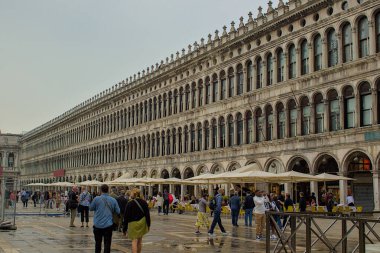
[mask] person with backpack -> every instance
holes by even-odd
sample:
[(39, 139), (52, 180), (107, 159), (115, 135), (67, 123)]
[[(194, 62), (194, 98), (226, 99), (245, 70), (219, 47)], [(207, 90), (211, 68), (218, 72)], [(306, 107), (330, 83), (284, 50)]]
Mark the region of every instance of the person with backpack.
[(77, 195), (78, 190), (77, 186), (73, 186), (72, 189), (73, 190), (69, 192), (68, 196), (67, 207), (69, 211), (70, 209), (70, 227), (75, 227), (74, 222), (75, 218), (77, 214), (78, 202), (78, 193)]
[(253, 196), (252, 196), (250, 191), (248, 191), (244, 201), (243, 208), (245, 211), (245, 226), (248, 226), (252, 227), (252, 218), (254, 205)]
[(222, 233), (222, 235), (228, 235), (228, 234), (224, 228), (221, 221), (221, 213), (223, 198), (224, 193), (224, 189), (220, 188), (218, 191), (218, 193), (211, 202), (210, 205), (210, 209), (214, 208), (214, 215), (212, 223), (210, 228), (208, 232), (209, 237), (214, 237), (214, 230), (216, 226), (217, 223)]
[(231, 210), (232, 226), (238, 227), (238, 221), (241, 204), (241, 201), (239, 195), (238, 197), (238, 192), (235, 192), (233, 196), (230, 198), (229, 205)]
[(163, 206), (163, 211), (164, 215), (168, 215), (169, 211), (169, 194), (166, 189), (165, 191), (164, 189), (163, 198), (164, 201)]

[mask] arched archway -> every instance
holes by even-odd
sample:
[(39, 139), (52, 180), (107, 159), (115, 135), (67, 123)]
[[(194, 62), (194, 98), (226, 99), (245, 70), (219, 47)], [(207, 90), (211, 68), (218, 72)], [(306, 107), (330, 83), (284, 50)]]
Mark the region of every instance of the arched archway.
[[(297, 156), (292, 158), (288, 164), (288, 171), (294, 171), (307, 174), (310, 174), (310, 168), (308, 163), (305, 158), (304, 158), (300, 156)], [(294, 187), (293, 188), (293, 199), (297, 202), (299, 198), (298, 196), (300, 192), (303, 192), (307, 200), (311, 194), (310, 188), (310, 182), (299, 182), (301, 183), (296, 183)]]
[[(179, 185), (173, 185), (173, 191), (174, 195), (178, 198), (180, 196), (181, 192), (181, 186)], [(181, 179), (181, 174), (179, 169), (177, 168), (175, 168), (172, 170), (171, 177)]]
[[(185, 190), (185, 195), (190, 195), (187, 197), (193, 197), (191, 196), (198, 194), (195, 191), (195, 187), (192, 185), (186, 185), (184, 186)], [(192, 168), (190, 167), (187, 167), (183, 173), (183, 179), (186, 179), (194, 177), (194, 172)]]
[[(335, 158), (332, 156), (328, 154), (321, 154), (317, 159), (314, 165), (314, 173), (317, 174), (326, 173), (333, 174), (337, 175), (339, 172), (339, 167), (337, 162)], [(323, 197), (325, 193), (329, 192), (333, 194), (334, 195), (336, 200), (339, 200), (340, 196), (339, 185), (339, 181), (331, 181), (329, 182), (319, 182), (318, 185), (318, 199), (319, 199), (321, 203), (319, 204), (324, 205), (326, 205), (326, 201), (324, 197)]]
[(352, 193), (355, 201), (355, 206), (362, 206), (364, 211), (373, 211), (375, 206), (374, 205), (374, 194), (373, 183), (372, 168), (373, 168), (371, 160), (369, 156), (363, 152), (359, 151), (356, 151), (349, 154), (344, 163), (344, 169), (347, 173), (347, 176), (356, 179), (353, 181), (348, 183), (348, 193)]
[[(277, 159), (270, 159), (267, 163), (265, 169), (265, 171), (276, 174), (285, 172), (285, 169), (283, 163)], [(278, 195), (282, 192), (280, 191), (284, 191), (284, 184), (272, 183), (270, 183), (269, 186), (269, 190), (271, 193), (275, 193)]]
[[(168, 170), (167, 169), (163, 169), (161, 172), (161, 178), (166, 179), (170, 177), (169, 174)], [(164, 185), (166, 184), (162, 185), (163, 189), (161, 190), (165, 191), (165, 189), (168, 193), (169, 191), (169, 185)]]

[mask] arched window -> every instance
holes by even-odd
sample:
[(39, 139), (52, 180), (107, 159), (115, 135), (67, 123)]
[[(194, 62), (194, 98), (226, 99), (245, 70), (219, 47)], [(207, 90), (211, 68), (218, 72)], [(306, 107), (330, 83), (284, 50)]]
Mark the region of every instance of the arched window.
[(325, 108), (324, 106), (323, 97), (321, 93), (319, 93), (314, 96), (315, 112), (315, 132), (318, 133), (323, 133), (324, 131), (324, 112)]
[(253, 69), (252, 63), (253, 62), (249, 61), (247, 63), (247, 92), (248, 92), (252, 91), (253, 75), (253, 71), (252, 67)]
[(305, 74), (309, 73), (309, 55), (308, 44), (306, 40), (304, 40), (301, 44), (301, 75), (305, 75)]
[(376, 39), (376, 52), (380, 52), (380, 13), (379, 11), (376, 15), (375, 19), (375, 23)]
[(195, 127), (192, 123), (190, 133), (191, 149), (190, 151), (193, 152), (195, 151)]
[(314, 71), (318, 71), (322, 69), (323, 50), (322, 49), (322, 40), (320, 35), (319, 34), (315, 36), (314, 41), (313, 47), (314, 51)]
[(231, 66), (231, 68), (229, 68), (228, 73), (228, 97), (230, 97), (234, 96), (234, 91), (235, 87), (234, 82), (234, 70)]
[(277, 52), (277, 82), (281, 82), (284, 81), (285, 69), (285, 56), (282, 49), (279, 49)]
[(152, 134), (151, 149), (151, 153), (152, 157), (155, 157), (155, 146), (156, 140), (154, 134)]
[(208, 121), (206, 121), (204, 126), (205, 142), (204, 148), (205, 150), (209, 150), (210, 144), (209, 146), (210, 142), (210, 127)]
[(239, 95), (243, 93), (244, 81), (243, 67), (240, 63), (237, 67), (237, 95)]
[(177, 150), (177, 136), (176, 129), (173, 129), (172, 132), (172, 144), (171, 151), (172, 149), (172, 154), (176, 154)]
[(253, 122), (252, 113), (253, 112), (250, 111), (246, 112), (246, 122), (245, 120), (246, 128), (246, 132), (247, 130), (246, 137), (246, 144), (250, 144), (253, 143)]
[(360, 98), (360, 126), (370, 126), (372, 123), (372, 98), (371, 87), (369, 83), (367, 82), (363, 82), (365, 83), (360, 84), (359, 88)]
[(220, 143), (220, 147), (223, 148), (225, 147), (226, 140), (225, 137), (225, 121), (223, 117), (222, 116), (219, 120), (219, 129)]
[(198, 101), (198, 105), (199, 107), (203, 106), (203, 80), (199, 80), (198, 85), (198, 96), (199, 100)]
[(242, 145), (243, 143), (243, 118), (241, 113), (238, 113), (237, 116), (237, 136), (236, 145)]
[(345, 129), (354, 128), (355, 126), (355, 100), (354, 91), (352, 87), (351, 86), (347, 86), (344, 90), (343, 94), (344, 96), (344, 127)]
[(288, 105), (289, 119), (289, 137), (295, 137), (297, 134), (297, 107), (295, 101), (296, 100), (291, 100)]
[(289, 79), (295, 78), (296, 76), (296, 50), (294, 45), (292, 44), (289, 48), (289, 66)]
[(222, 100), (226, 98), (226, 91), (227, 93), (226, 89), (227, 85), (226, 76), (224, 71), (221, 71), (220, 75), (221, 87), (220, 100)]
[(234, 123), (232, 115), (231, 114), (228, 118), (228, 144), (229, 146), (233, 146), (234, 144)]
[(328, 33), (327, 34), (327, 38), (328, 56), (328, 67), (331, 67), (337, 65), (338, 61), (338, 44), (336, 36), (336, 33), (334, 29), (330, 29)]
[(336, 90), (332, 90), (328, 92), (327, 96), (329, 104), (329, 131), (338, 131), (340, 128), (340, 105), (337, 91)]
[(166, 117), (167, 115), (167, 97), (166, 92), (163, 96), (163, 117)]
[(263, 70), (262, 72), (263, 67), (262, 60), (260, 56), (256, 61), (256, 72), (257, 76), (256, 85), (256, 89), (258, 89), (262, 88), (263, 82)]
[(213, 119), (212, 122), (212, 144), (211, 148), (213, 149), (217, 148), (217, 124), (215, 119)]
[(216, 102), (218, 97), (218, 78), (216, 74), (214, 74), (213, 77), (213, 91), (212, 102)]
[(182, 154), (182, 149), (183, 151), (182, 146), (182, 128), (179, 128), (178, 131), (178, 154)]
[(310, 132), (310, 107), (309, 100), (307, 97), (303, 97), (301, 101), (301, 123), (301, 134), (304, 135), (308, 135)]
[(168, 130), (167, 133), (166, 142), (167, 140), (166, 147), (166, 155), (170, 155), (171, 154), (170, 150), (171, 146), (171, 141), (170, 130)]
[(189, 131), (187, 126), (185, 126), (184, 129), (184, 153), (188, 153), (189, 135)]
[(185, 91), (185, 109), (187, 112), (190, 108), (190, 87), (191, 86), (187, 85)]
[(183, 105), (184, 97), (184, 92), (182, 87), (180, 88), (179, 99), (179, 112), (183, 112), (183, 107), (184, 109)]
[(360, 19), (358, 23), (358, 29), (359, 49), (359, 56), (360, 58), (365, 57), (369, 55), (369, 38), (368, 19), (365, 17), (364, 17)]
[(286, 118), (285, 111), (284, 107), (282, 103), (280, 103), (276, 106), (277, 112), (277, 135), (278, 139), (282, 139), (285, 138), (285, 130)]
[(161, 156), (165, 156), (165, 132), (163, 131), (161, 135), (161, 141), (162, 139), (161, 146)]
[(168, 114), (169, 116), (172, 115), (173, 102), (173, 98), (171, 90), (169, 93), (168, 103), (169, 109)]
[(133, 105), (132, 107), (132, 114), (131, 112), (132, 116), (132, 120), (131, 118), (132, 121), (131, 124), (132, 122), (131, 126), (134, 126), (135, 118), (135, 110)]
[(146, 100), (144, 103), (145, 114), (144, 119), (145, 122), (148, 122), (148, 103)]
[(271, 105), (267, 106), (265, 111), (266, 121), (266, 140), (272, 140), (273, 136), (273, 109)]
[(342, 27), (342, 33), (343, 57), (343, 61), (344, 63), (350, 61), (352, 61), (353, 57), (352, 37), (352, 32), (351, 25), (348, 23)]
[(259, 108), (258, 108), (255, 113), (255, 123), (256, 129), (255, 127), (256, 138), (256, 142), (260, 142), (263, 141), (264, 138), (263, 134), (264, 118), (262, 112), (263, 111)]
[(160, 140), (161, 142), (160, 138), (160, 134), (158, 131), (156, 134), (156, 156), (160, 156), (161, 152), (160, 151)]
[(205, 98), (205, 103), (206, 105), (210, 103), (211, 99), (211, 93), (210, 78), (208, 77), (206, 77), (205, 86), (205, 93), (206, 91)]
[(191, 108), (195, 108), (196, 104), (196, 95), (197, 97), (196, 83), (194, 83), (196, 82), (192, 83), (191, 96), (192, 101), (191, 102)]
[(267, 67), (267, 81), (266, 79), (267, 84), (265, 85), (269, 86), (273, 84), (273, 58), (271, 52), (269, 55), (268, 53), (267, 59), (267, 63), (266, 61)]
[(177, 114), (178, 112), (178, 108), (177, 110), (178, 106), (178, 92), (176, 89), (174, 92), (174, 98), (173, 102), (174, 102), (173, 108), (174, 106), (173, 114)]
[(377, 82), (376, 82), (377, 98), (377, 124), (380, 124), (380, 80), (379, 78)]
[(197, 128), (197, 141), (198, 145), (197, 147), (197, 151), (201, 151), (202, 149), (202, 139), (203, 135), (202, 137), (203, 132), (202, 125), (201, 123), (198, 123)]

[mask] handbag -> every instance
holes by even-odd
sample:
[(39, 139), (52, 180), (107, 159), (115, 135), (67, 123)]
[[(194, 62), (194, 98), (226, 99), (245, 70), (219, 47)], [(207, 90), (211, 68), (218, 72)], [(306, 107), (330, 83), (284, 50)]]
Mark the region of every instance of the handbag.
[(138, 201), (134, 199), (134, 201), (138, 206), (144, 215), (144, 217), (137, 221), (133, 221), (128, 223), (128, 237), (131, 239), (137, 239), (142, 238), (142, 236), (149, 232), (149, 228), (147, 225), (146, 220), (145, 213), (143, 209)]

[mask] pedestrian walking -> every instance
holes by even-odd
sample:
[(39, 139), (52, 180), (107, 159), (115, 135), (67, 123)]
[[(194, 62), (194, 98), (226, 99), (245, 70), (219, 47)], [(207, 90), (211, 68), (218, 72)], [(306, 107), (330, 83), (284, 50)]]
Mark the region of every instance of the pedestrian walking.
[(265, 205), (265, 200), (263, 196), (262, 195), (263, 192), (259, 190), (257, 190), (255, 191), (254, 202), (255, 206), (254, 210), (256, 225), (256, 240), (262, 240), (263, 238), (263, 231), (265, 220), (265, 210), (266, 212)]
[(162, 211), (162, 207), (164, 200), (162, 196), (161, 192), (158, 192), (158, 193), (156, 197), (156, 201), (155, 205), (158, 209), (158, 215), (160, 215)]
[(27, 208), (28, 206), (29, 197), (29, 193), (23, 189), (21, 193), (21, 200), (23, 204), (23, 208)]
[(82, 192), (79, 197), (79, 205), (78, 210), (80, 211), (81, 219), (81, 227), (84, 227), (84, 221), (86, 221), (86, 227), (89, 227), (88, 222), (89, 224), (89, 208), (91, 201), (91, 194), (86, 190), (88, 189), (84, 188), (83, 187)]
[(163, 200), (164, 200), (163, 205), (163, 209), (164, 215), (168, 215), (169, 211), (169, 194), (166, 189), (165, 191), (164, 189)]
[(142, 247), (142, 239), (145, 234), (149, 232), (149, 230), (151, 223), (150, 215), (148, 205), (146, 201), (142, 199), (141, 194), (139, 189), (133, 189), (131, 192), (131, 199), (127, 204), (124, 216), (124, 224), (123, 231), (126, 236), (132, 240), (132, 253), (141, 253)]
[(60, 209), (60, 208), (62, 201), (61, 195), (59, 191), (57, 193), (56, 191), (55, 200), (56, 206), (56, 210), (59, 211)]
[(75, 227), (74, 223), (76, 215), (77, 215), (78, 201), (78, 190), (77, 186), (73, 186), (72, 189), (73, 190), (69, 192), (67, 204), (69, 206), (67, 206), (70, 212), (70, 227)]
[(252, 227), (252, 219), (254, 204), (253, 198), (251, 194), (252, 193), (248, 191), (244, 201), (243, 208), (245, 211), (245, 226), (249, 226)]
[[(292, 199), (291, 200), (290, 195), (291, 194), (287, 193), (285, 195), (284, 207), (284, 211), (287, 212), (289, 207), (293, 207), (294, 205), (294, 203)], [(283, 230), (286, 226), (286, 224), (288, 220), (288, 216), (286, 215), (284, 215), (283, 224)]]
[(125, 209), (128, 202), (127, 196), (128, 197), (130, 196), (123, 191), (121, 191), (119, 196), (116, 199), (117, 202), (120, 210), (119, 221), (119, 222), (117, 225), (117, 231), (119, 232), (123, 231), (120, 229), (122, 229), (124, 217)]
[(299, 195), (300, 195), (299, 206), (299, 211), (302, 212), (306, 212), (306, 209), (307, 205), (305, 197), (303, 192), (300, 192)]
[(108, 195), (109, 187), (105, 184), (100, 186), (102, 194), (94, 198), (90, 205), (90, 210), (94, 211), (93, 230), (95, 241), (95, 253), (101, 253), (102, 243), (104, 237), (104, 253), (110, 253), (112, 239), (113, 225), (113, 214), (120, 214), (120, 210), (116, 200)]
[(34, 207), (36, 207), (36, 205), (38, 198), (38, 197), (36, 190), (32, 196), (32, 199)]
[(241, 204), (241, 200), (239, 196), (238, 197), (238, 192), (235, 192), (233, 196), (230, 199), (229, 204), (231, 211), (232, 222), (232, 226), (238, 227), (238, 221)]
[(209, 204), (215, 206), (214, 210), (214, 214), (212, 223), (208, 232), (208, 234), (210, 237), (214, 237), (214, 230), (216, 226), (217, 223), (222, 233), (222, 235), (227, 235), (227, 233), (222, 224), (221, 219), (221, 209), (223, 200), (224, 190), (225, 189), (220, 188), (218, 191), (218, 193), (215, 197), (214, 195), (214, 199), (212, 201), (215, 203)]
[(207, 207), (208, 203), (206, 199), (207, 199), (208, 195), (206, 193), (201, 197), (203, 198), (199, 199), (198, 206), (197, 220), (195, 224), (197, 230), (195, 232), (196, 236), (200, 234), (199, 228), (200, 230), (200, 227), (206, 227), (208, 231), (210, 227), (210, 225), (206, 212)]

